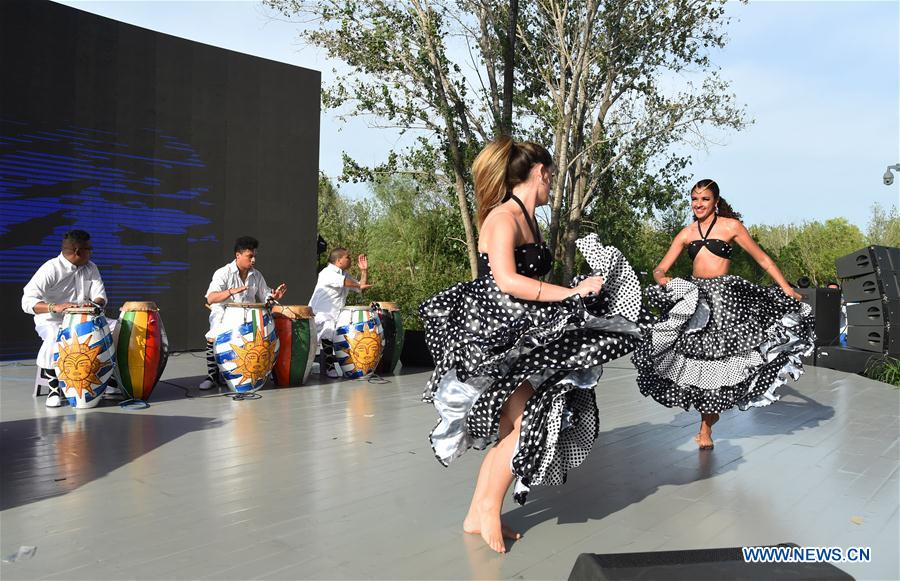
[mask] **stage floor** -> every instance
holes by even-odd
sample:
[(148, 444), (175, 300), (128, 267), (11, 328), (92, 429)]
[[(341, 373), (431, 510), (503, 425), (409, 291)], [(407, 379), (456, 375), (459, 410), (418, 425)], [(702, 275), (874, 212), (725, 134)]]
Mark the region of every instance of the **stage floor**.
[(833, 370), (814, 368), (787, 389), (781, 403), (746, 413), (726, 412), (715, 429), (716, 449), (700, 452), (693, 441), (699, 415), (664, 408), (638, 394), (631, 365), (624, 359), (608, 365), (598, 391), (602, 432), (589, 459), (561, 487), (533, 489), (524, 508), (507, 499), (504, 520), (525, 533), (503, 556), (492, 553), (479, 538), (462, 534), (461, 525), (482, 453), (473, 449), (447, 469), (435, 462), (426, 437), (437, 417), (432, 407), (419, 401), (427, 371), (406, 370), (384, 382), (320, 380), (306, 387), (262, 390), (262, 399), (237, 401), (196, 391), (205, 362), (200, 353), (171, 357), (164, 379), (190, 388), (192, 400), (171, 385), (159, 384), (147, 410), (130, 412), (113, 405), (92, 410), (48, 409), (31, 395), (35, 367), (4, 363), (0, 369), (0, 556), (6, 558), (24, 544), (38, 547), (33, 558), (0, 565), (3, 580), (44, 578), (87, 579), (432, 579), (565, 579), (579, 553), (632, 552), (793, 543), (803, 546), (872, 547), (872, 563), (837, 565), (858, 579), (898, 579), (900, 389)]

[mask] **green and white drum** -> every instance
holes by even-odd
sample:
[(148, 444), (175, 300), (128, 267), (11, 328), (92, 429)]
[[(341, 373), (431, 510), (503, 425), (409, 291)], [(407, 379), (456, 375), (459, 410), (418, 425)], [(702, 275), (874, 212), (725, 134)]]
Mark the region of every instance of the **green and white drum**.
[(272, 308), (274, 317), (276, 334), (279, 340), (280, 348), (273, 371), (275, 383), (279, 387), (304, 385), (310, 374), (317, 350), (316, 328), (312, 309), (305, 305), (277, 305)]

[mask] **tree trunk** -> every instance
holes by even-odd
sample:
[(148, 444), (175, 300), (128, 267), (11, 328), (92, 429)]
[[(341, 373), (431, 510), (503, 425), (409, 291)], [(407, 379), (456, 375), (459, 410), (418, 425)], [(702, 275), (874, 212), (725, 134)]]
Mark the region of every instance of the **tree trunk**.
[(470, 212), (469, 213), (468, 205), (465, 193), (465, 182), (463, 174), (460, 173), (458, 166), (455, 170), (455, 187), (457, 194), (457, 200), (466, 236), (468, 255), (471, 275), (473, 280), (478, 277), (477, 248), (477, 242)]
[(503, 135), (512, 135), (512, 108), (514, 76), (516, 33), (518, 12), (518, 0), (510, 0), (508, 21), (504, 55), (504, 76), (503, 99), (503, 107), (501, 125), (501, 131)]
[(578, 236), (580, 230), (581, 220), (581, 214), (580, 209), (573, 208), (564, 236), (564, 257), (562, 277), (562, 283), (566, 284), (571, 280), (574, 275), (575, 267), (575, 257), (576, 249), (575, 242)]

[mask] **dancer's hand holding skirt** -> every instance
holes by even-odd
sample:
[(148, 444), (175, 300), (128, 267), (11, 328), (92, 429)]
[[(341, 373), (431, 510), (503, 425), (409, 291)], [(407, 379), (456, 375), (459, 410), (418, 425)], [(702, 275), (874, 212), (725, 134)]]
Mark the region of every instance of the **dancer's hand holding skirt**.
[(761, 287), (734, 275), (707, 278), (671, 279), (665, 287), (653, 286), (647, 292), (650, 304), (661, 311), (660, 319), (644, 328), (645, 338), (634, 353), (632, 359), (638, 371), (638, 383), (641, 393), (669, 407), (695, 408), (702, 413), (718, 413), (736, 406), (742, 409), (767, 405), (779, 399), (776, 390), (790, 379), (797, 380), (803, 371), (801, 356), (808, 355), (814, 347), (814, 318), (809, 305), (798, 302), (776, 287)]
[[(594, 389), (602, 373), (602, 364), (632, 352), (640, 338), (641, 292), (635, 272), (617, 249), (600, 245), (594, 234), (576, 242), (595, 274), (605, 279), (600, 295), (583, 300), (577, 293), (560, 302), (535, 302), (517, 299), (499, 290), (491, 273), (439, 292), (421, 305), (419, 311), (436, 368), (426, 387), (423, 399), (434, 404), (440, 419), (429, 437), (437, 459), (446, 466), (472, 446), (482, 450), (497, 440), (501, 408), (512, 393), (527, 380), (535, 390), (524, 411), (518, 444), (510, 464), (516, 480), (515, 499), (523, 504), (530, 486), (562, 484), (568, 470), (584, 462), (597, 435), (599, 424)], [(528, 275), (528, 265), (522, 265), (520, 274)]]

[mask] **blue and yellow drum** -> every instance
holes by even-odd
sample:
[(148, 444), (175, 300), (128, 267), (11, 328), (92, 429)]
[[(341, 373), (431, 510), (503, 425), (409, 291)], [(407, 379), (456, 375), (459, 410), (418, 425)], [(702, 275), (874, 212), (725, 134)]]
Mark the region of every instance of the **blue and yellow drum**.
[(220, 328), (224, 330), (216, 336), (214, 346), (215, 356), (219, 369), (229, 388), (236, 393), (243, 393), (257, 391), (265, 384), (275, 364), (279, 348), (279, 344), (272, 315), (267, 305), (260, 303), (229, 303), (225, 305), (225, 314)]
[(109, 324), (104, 314), (94, 307), (74, 307), (66, 310), (57, 338), (57, 351), (54, 355), (54, 363), (63, 393), (73, 407), (80, 409), (92, 408), (97, 406), (113, 375), (116, 363), (115, 350)]
[(349, 306), (342, 309), (338, 318), (334, 336), (334, 354), (344, 376), (348, 378), (358, 378), (368, 376), (374, 372), (380, 361), (384, 348), (384, 334), (380, 318), (367, 306)]

